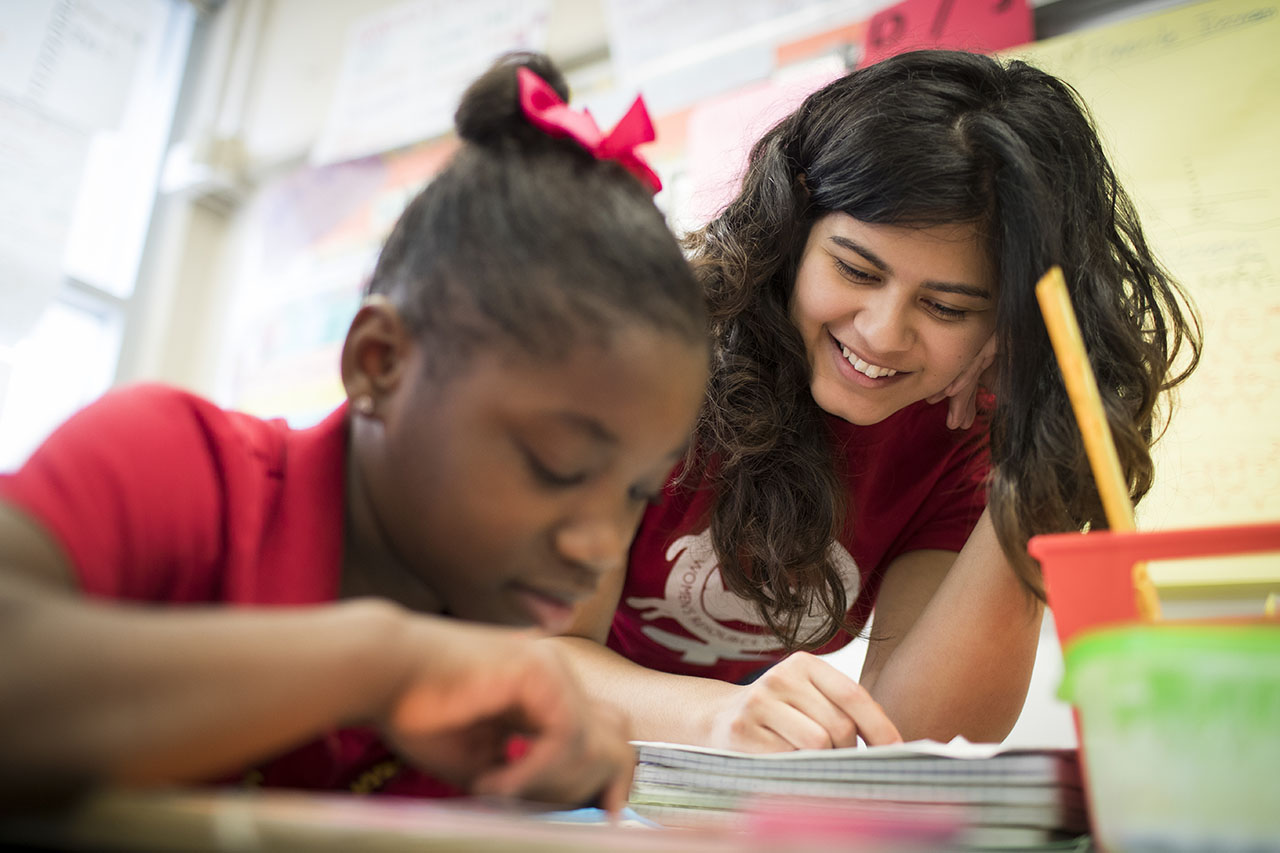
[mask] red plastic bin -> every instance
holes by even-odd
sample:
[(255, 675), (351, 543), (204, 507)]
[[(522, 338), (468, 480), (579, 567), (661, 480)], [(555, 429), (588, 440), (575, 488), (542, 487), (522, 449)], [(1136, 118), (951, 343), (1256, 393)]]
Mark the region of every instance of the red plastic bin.
[(1064, 649), (1075, 635), (1085, 629), (1136, 621), (1138, 617), (1132, 581), (1132, 568), (1137, 562), (1234, 555), (1274, 551), (1280, 551), (1280, 522), (1159, 531), (1073, 533), (1040, 535), (1030, 539), (1028, 550), (1041, 564), (1048, 604), (1053, 613), (1059, 641)]

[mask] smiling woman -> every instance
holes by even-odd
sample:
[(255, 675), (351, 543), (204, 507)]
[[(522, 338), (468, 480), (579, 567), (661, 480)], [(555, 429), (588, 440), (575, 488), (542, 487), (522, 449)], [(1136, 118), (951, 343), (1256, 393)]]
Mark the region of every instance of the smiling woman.
[[(1019, 715), (1035, 657), (1043, 600), (1038, 568), (1024, 550), (1031, 534), (1106, 525), (1034, 295), (1034, 283), (1054, 263), (1065, 270), (1134, 499), (1150, 487), (1157, 400), (1195, 366), (1201, 341), (1194, 313), (1146, 245), (1140, 224), (1104, 153), (1085, 109), (1068, 85), (1030, 66), (961, 52), (924, 51), (896, 56), (840, 78), (812, 95), (754, 145), (739, 196), (687, 242), (712, 309), (713, 371), (689, 455), (668, 483), (664, 504), (647, 511), (628, 561), (580, 611), (571, 638), (552, 641), (569, 650), (590, 691), (630, 717), (637, 737), (759, 751), (882, 743), (906, 738), (1001, 740)], [(860, 680), (851, 679), (808, 652), (832, 652), (866, 629), (874, 606), (875, 620)]]

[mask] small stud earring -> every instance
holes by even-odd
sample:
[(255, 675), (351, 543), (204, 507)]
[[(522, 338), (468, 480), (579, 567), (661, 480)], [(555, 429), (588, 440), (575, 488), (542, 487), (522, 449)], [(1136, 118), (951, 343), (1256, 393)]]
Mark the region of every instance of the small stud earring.
[(375, 402), (371, 395), (363, 394), (354, 398), (352, 402), (352, 406), (358, 414), (368, 417), (373, 415), (375, 410)]

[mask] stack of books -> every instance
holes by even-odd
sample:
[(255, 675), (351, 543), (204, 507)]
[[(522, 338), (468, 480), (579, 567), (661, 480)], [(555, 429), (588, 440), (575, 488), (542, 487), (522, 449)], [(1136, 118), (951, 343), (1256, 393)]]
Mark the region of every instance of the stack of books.
[(751, 830), (751, 816), (796, 816), (800, 822), (815, 825), (846, 814), (853, 835), (860, 827), (917, 826), (945, 836), (949, 849), (1052, 850), (1088, 849), (1088, 817), (1076, 750), (1005, 748), (997, 744), (974, 744), (959, 738), (947, 744), (921, 740), (901, 745), (767, 754), (751, 754), (663, 743), (636, 742), (638, 761), (630, 804), (637, 813), (662, 825), (701, 828), (735, 826)]

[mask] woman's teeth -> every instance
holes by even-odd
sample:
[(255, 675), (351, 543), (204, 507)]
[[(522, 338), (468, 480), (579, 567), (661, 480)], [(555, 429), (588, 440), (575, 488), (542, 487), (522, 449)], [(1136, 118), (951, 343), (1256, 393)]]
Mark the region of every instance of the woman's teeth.
[(842, 345), (841, 349), (844, 357), (857, 371), (873, 379), (895, 375), (898, 371), (892, 369), (871, 364), (852, 354), (850, 350)]

